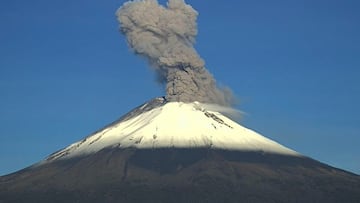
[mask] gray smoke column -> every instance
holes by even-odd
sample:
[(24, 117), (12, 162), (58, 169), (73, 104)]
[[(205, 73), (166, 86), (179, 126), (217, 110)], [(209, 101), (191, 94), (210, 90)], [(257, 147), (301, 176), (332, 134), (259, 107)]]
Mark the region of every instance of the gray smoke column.
[(158, 75), (159, 81), (166, 84), (166, 89), (167, 93), (166, 98), (171, 101), (191, 102), (196, 101), (204, 103), (213, 103), (225, 106), (230, 106), (234, 100), (230, 89), (217, 87), (216, 82), (212, 76), (205, 67), (204, 62), (193, 47), (197, 33), (197, 24), (196, 22), (198, 14), (191, 6), (186, 4), (183, 0), (169, 0), (166, 7), (162, 6), (155, 0), (137, 0), (127, 2), (116, 12), (120, 26), (121, 32), (126, 35), (128, 43), (135, 53), (148, 59), (151, 65)]

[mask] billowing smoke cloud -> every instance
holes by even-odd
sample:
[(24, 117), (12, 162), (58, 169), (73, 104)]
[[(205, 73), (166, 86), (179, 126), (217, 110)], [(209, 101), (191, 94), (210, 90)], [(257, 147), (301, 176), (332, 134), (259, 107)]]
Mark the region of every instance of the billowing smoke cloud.
[(191, 102), (196, 101), (203, 103), (213, 103), (225, 106), (230, 106), (234, 100), (231, 91), (225, 88), (218, 88), (214, 79), (204, 66), (204, 62), (193, 47), (197, 33), (197, 24), (196, 22), (198, 13), (191, 6), (186, 4), (183, 0), (169, 0), (166, 7), (158, 4), (157, 0), (138, 0), (125, 3), (116, 13), (120, 24), (121, 32), (127, 36), (128, 43), (135, 53), (146, 57), (158, 75), (159, 81), (166, 84), (166, 89), (167, 93), (166, 98), (171, 101)]

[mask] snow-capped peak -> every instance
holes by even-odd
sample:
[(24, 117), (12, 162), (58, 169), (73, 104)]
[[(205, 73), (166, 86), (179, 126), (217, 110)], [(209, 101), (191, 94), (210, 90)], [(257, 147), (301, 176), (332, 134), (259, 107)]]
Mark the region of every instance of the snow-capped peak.
[(260, 151), (266, 153), (274, 153), (298, 156), (300, 154), (273, 141), (255, 132), (240, 125), (218, 112), (207, 110), (205, 105), (198, 103), (167, 102), (162, 98), (157, 98), (135, 109), (119, 120), (82, 140), (71, 145), (62, 150), (51, 155), (46, 161), (50, 161), (84, 155), (94, 153), (108, 147), (117, 148), (138, 148), (142, 149), (165, 148), (208, 148), (243, 151)]

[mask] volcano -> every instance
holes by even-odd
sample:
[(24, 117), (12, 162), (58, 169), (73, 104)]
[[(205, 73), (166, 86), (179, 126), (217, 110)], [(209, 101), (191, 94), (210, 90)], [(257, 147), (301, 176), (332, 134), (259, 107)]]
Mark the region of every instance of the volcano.
[(15, 173), (0, 177), (0, 202), (81, 202), (249, 202), (360, 202), (360, 176), (326, 165), (303, 155), (242, 126), (223, 114), (197, 102), (188, 103), (170, 102), (163, 98), (156, 98), (136, 108), (116, 121), (80, 141), (52, 154), (42, 161)]

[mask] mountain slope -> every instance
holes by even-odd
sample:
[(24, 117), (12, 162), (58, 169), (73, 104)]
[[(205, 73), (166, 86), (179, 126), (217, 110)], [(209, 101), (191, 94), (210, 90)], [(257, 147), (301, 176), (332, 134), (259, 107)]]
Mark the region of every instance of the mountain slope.
[(183, 149), (170, 148), (166, 149), (107, 148), (98, 152), (84, 156), (52, 162), (36, 167), (25, 169), (17, 173), (0, 178), (0, 202), (82, 202), (181, 202), (311, 202), (360, 202), (360, 180), (359, 176), (328, 166), (314, 160), (305, 157), (253, 152), (246, 152), (210, 149), (209, 148)]

